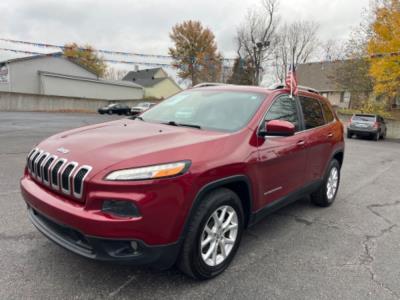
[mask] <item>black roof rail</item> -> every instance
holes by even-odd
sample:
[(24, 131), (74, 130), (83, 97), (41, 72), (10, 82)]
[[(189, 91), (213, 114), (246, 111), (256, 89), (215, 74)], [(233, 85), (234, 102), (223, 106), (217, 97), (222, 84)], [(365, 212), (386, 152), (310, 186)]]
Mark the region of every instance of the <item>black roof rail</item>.
[(192, 87), (195, 88), (207, 87), (214, 86), (226, 86), (231, 84), (218, 83), (216, 82), (203, 82), (205, 83), (200, 83)]
[[(317, 90), (313, 88), (300, 85), (298, 87), (299, 90), (307, 91), (313, 93), (319, 94), (321, 93)], [(281, 83), (275, 83), (268, 88), (274, 90), (280, 89), (284, 89), (286, 87), (285, 84)]]

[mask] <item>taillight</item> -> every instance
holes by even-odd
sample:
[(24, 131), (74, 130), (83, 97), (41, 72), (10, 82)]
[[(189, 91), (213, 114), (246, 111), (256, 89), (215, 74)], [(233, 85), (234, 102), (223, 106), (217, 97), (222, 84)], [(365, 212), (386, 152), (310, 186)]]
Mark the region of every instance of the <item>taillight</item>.
[(378, 122), (375, 122), (373, 126), (374, 128), (378, 128), (379, 126)]

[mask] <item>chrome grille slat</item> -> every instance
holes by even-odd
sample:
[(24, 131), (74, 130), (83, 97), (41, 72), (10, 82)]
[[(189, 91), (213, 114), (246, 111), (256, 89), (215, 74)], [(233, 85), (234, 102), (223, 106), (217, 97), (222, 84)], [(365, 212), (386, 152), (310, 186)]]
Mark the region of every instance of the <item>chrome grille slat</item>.
[(63, 168), (66, 162), (66, 159), (59, 159), (54, 165), (50, 172), (51, 174), (51, 187), (56, 190), (59, 190), (60, 188), (60, 172)]
[(46, 161), (43, 165), (43, 171), (42, 181), (46, 184), (44, 185), (50, 186), (50, 171), (54, 163), (57, 159), (58, 157), (54, 155), (50, 155)]
[(54, 190), (73, 197), (77, 199), (82, 199), (83, 194), (85, 187), (84, 181), (92, 170), (92, 166), (84, 165), (79, 166), (77, 162), (67, 160), (67, 159), (57, 156), (38, 148), (34, 148), (29, 153), (27, 157), (27, 168), (29, 173), (32, 178), (49, 187)]
[(62, 192), (66, 194), (71, 194), (71, 176), (73, 173), (78, 164), (75, 162), (71, 162), (69, 163), (68, 163), (60, 174), (60, 184)]
[(79, 168), (75, 174), (72, 179), (73, 185), (73, 194), (75, 198), (81, 198), (83, 193), (84, 187), (84, 181), (92, 169), (92, 167), (87, 165), (84, 165)]
[(37, 175), (37, 166), (38, 162), (41, 157), (43, 153), (43, 150), (39, 150), (38, 154), (36, 155), (34, 160), (33, 163), (33, 173), (36, 177)]
[(37, 167), (37, 172), (36, 177), (40, 180), (42, 180), (42, 166), (44, 162), (45, 160), (46, 162), (46, 160), (49, 155), (49, 154), (50, 153), (46, 152), (42, 154), (38, 160)]

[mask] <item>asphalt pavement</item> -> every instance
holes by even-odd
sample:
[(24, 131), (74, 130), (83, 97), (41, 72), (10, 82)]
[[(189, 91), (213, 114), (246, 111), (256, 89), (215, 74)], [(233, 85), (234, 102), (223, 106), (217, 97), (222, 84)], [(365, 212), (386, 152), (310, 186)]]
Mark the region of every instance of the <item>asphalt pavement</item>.
[(40, 234), (30, 223), (19, 188), (19, 179), (23, 171), (26, 155), (35, 144), (47, 136), (67, 129), (110, 120), (118, 117), (83, 114), (0, 112), (0, 299), (203, 299), (207, 298), (224, 299), (400, 299), (400, 143), (393, 141), (347, 140), (340, 190), (333, 206), (329, 208), (319, 208), (312, 206), (307, 197), (271, 215), (245, 232), (240, 248), (231, 266), (220, 276), (210, 281), (200, 282), (188, 278), (175, 269), (163, 271), (97, 262), (82, 258), (59, 247)]

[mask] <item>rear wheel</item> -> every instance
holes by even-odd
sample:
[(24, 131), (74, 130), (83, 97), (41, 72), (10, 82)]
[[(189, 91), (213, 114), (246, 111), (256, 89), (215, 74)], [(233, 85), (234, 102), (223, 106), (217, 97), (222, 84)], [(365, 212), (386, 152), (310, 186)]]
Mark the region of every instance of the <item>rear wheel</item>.
[(311, 194), (311, 200), (313, 204), (323, 207), (327, 207), (331, 205), (334, 201), (339, 187), (340, 179), (340, 166), (339, 162), (334, 158), (330, 163), (327, 172), (324, 177), (322, 185), (320, 186), (318, 190)]
[(222, 188), (211, 192), (201, 200), (201, 203), (197, 209), (195, 214), (190, 222), (188, 231), (184, 240), (178, 263), (178, 267), (186, 274), (194, 278), (203, 280), (212, 278), (220, 274), (228, 267), (236, 253), (239, 246), (242, 234), (244, 221), (244, 216), (242, 206), (240, 200), (236, 194), (228, 189)]

